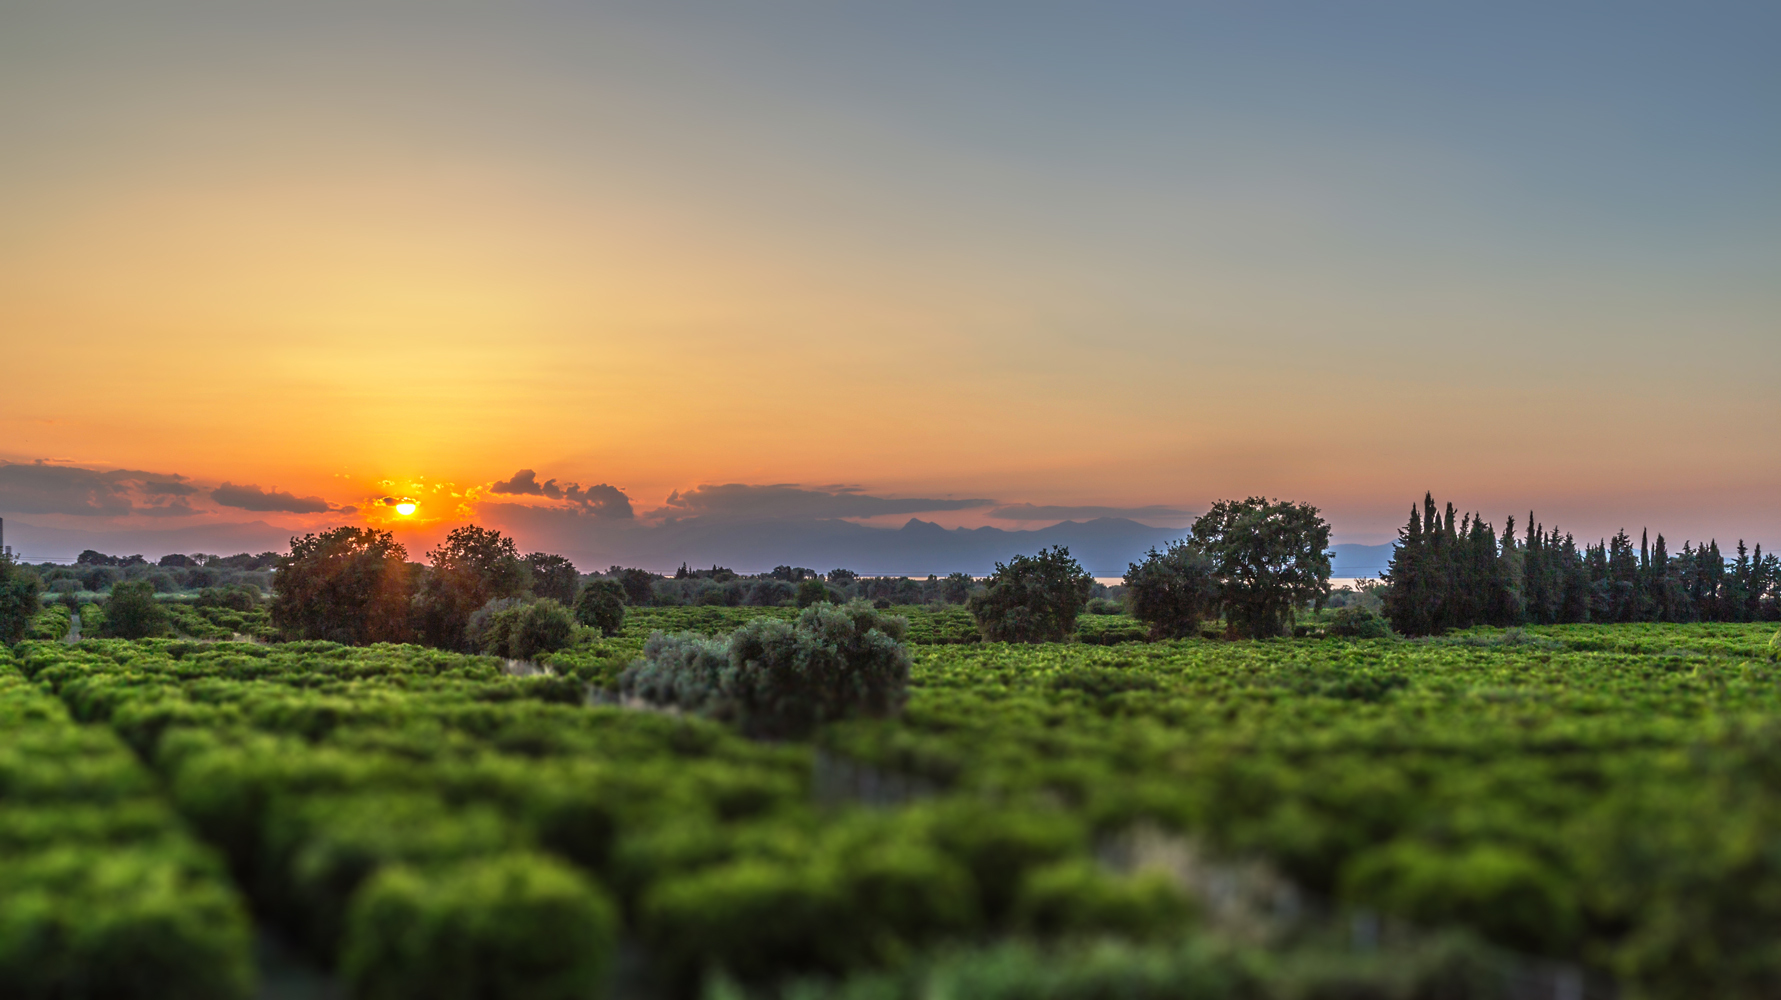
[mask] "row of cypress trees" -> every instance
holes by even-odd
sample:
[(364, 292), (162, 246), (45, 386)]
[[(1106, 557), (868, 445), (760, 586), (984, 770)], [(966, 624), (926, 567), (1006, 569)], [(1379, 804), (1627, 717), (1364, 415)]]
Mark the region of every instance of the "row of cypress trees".
[(1536, 523), (1531, 512), (1523, 535), (1518, 538), (1512, 516), (1500, 535), (1477, 513), (1458, 518), (1451, 502), (1440, 512), (1431, 495), (1426, 495), (1420, 510), (1413, 506), (1408, 524), (1401, 531), (1386, 577), (1385, 609), (1395, 631), (1408, 635), (1426, 635), (1480, 624), (1498, 626), (1593, 622), (1757, 621), (1781, 619), (1781, 560), (1738, 542), (1736, 559), (1728, 563), (1716, 542), (1671, 553), (1661, 533), (1653, 544), (1645, 532), (1636, 546), (1624, 530), (1607, 540), (1580, 549), (1572, 536)]

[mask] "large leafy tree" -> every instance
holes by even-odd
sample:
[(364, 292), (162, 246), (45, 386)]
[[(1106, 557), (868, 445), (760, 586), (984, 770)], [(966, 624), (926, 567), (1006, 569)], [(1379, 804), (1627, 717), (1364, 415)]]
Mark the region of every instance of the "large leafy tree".
[(603, 636), (616, 635), (621, 626), (627, 610), (624, 602), (625, 592), (621, 582), (609, 579), (596, 579), (581, 591), (574, 605), (575, 618), (585, 626), (599, 628)]
[(273, 580), (272, 622), (290, 636), (355, 644), (408, 641), (411, 637), (410, 608), (416, 582), (404, 548), (389, 532), (347, 526), (291, 540), (291, 555), (281, 558)]
[(470, 524), (453, 530), (439, 546), (427, 553), (431, 568), (422, 587), (419, 600), (421, 632), (426, 643), (442, 648), (468, 649), (465, 627), (473, 614), (490, 600), (518, 597), (530, 590), (532, 569), (520, 558), (513, 540), (496, 531)]
[(1242, 501), (1219, 501), (1192, 525), (1192, 542), (1212, 561), (1213, 573), (1219, 583), (1219, 601), (1229, 628), (1241, 636), (1266, 637), (1285, 634), (1298, 608), (1307, 604), (1321, 605), (1329, 596), (1330, 561), (1328, 550), (1330, 528), (1313, 505), (1252, 497)]
[(534, 594), (541, 599), (553, 599), (565, 606), (574, 605), (580, 586), (578, 572), (570, 560), (562, 556), (540, 552), (527, 555), (525, 561), (531, 572), (531, 585)]
[(1058, 546), (1031, 556), (1018, 555), (1005, 564), (998, 562), (983, 591), (970, 597), (966, 606), (977, 621), (983, 637), (990, 641), (1027, 642), (1062, 641), (1075, 632), (1077, 616), (1093, 590), (1093, 580), (1070, 555), (1067, 548)]

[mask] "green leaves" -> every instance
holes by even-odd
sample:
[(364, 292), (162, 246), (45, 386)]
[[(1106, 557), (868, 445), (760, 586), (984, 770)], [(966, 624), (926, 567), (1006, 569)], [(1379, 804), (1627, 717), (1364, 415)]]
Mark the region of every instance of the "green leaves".
[(905, 618), (882, 615), (861, 600), (838, 608), (823, 602), (803, 609), (794, 624), (763, 615), (748, 622), (724, 640), (711, 640), (695, 634), (652, 635), (641, 659), (620, 677), (620, 690), (627, 696), (730, 720), (752, 735), (773, 737), (804, 736), (816, 725), (858, 715), (885, 717), (901, 708), (911, 658), (900, 642), (908, 627)]
[(994, 572), (985, 582), (985, 591), (971, 596), (966, 606), (976, 619), (986, 642), (1060, 642), (1075, 633), (1077, 618), (1093, 589), (1093, 580), (1069, 554), (1068, 548), (1057, 546), (1032, 556), (1017, 555), (1006, 564), (998, 562)]
[(1285, 635), (1297, 608), (1312, 603), (1320, 607), (1329, 594), (1329, 527), (1314, 506), (1255, 497), (1240, 501), (1220, 500), (1193, 524), (1192, 541), (1212, 560), (1212, 572), (1218, 583), (1218, 598), (1228, 624), (1239, 635), (1258, 638)]

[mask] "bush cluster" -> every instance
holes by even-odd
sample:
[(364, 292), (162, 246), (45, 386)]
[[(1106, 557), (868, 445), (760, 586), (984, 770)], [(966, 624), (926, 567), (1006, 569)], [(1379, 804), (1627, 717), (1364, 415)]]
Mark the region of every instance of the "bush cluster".
[(525, 997), (534, 1000), (584, 1000), (599, 991), (616, 944), (618, 918), (614, 905), (596, 885), (571, 867), (536, 853), (513, 852), (473, 858), (429, 870), (397, 865), (384, 867), (353, 899), (341, 969), (355, 996), (373, 1000), (429, 1000), (433, 998)]
[[(1129, 931), (1135, 915), (1183, 913), (1180, 900), (1158, 905), (1148, 891), (1119, 877), (1067, 872), (1058, 866), (1088, 849), (1088, 826), (1057, 809), (971, 800), (933, 803), (895, 812), (809, 809), (809, 748), (741, 740), (725, 727), (656, 713), (585, 708), (578, 684), (506, 677), (486, 659), (388, 645), (359, 651), (321, 642), (254, 646), (163, 642), (30, 647), (29, 672), (127, 740), (163, 777), (189, 824), (226, 852), (258, 911), (323, 965), (336, 968), (357, 997), (590, 996), (613, 953), (620, 913), (647, 945), (670, 996), (723, 967), (765, 984), (793, 971), (844, 971), (902, 959), (947, 938), (1025, 930), (1042, 934)], [(847, 648), (860, 633), (829, 613), (827, 637)]]
[(1354, 606), (1336, 609), (1326, 627), (1326, 634), (1335, 637), (1367, 639), (1390, 638), (1393, 633), (1387, 620), (1366, 607)]
[(146, 581), (116, 584), (104, 607), (105, 613), (101, 635), (114, 638), (139, 639), (165, 634), (168, 627), (169, 611), (156, 598), (152, 585)]
[(818, 724), (857, 715), (884, 716), (899, 710), (905, 697), (910, 659), (901, 642), (907, 627), (907, 619), (883, 615), (858, 600), (840, 608), (824, 603), (805, 608), (793, 623), (771, 618), (755, 618), (722, 641), (693, 633), (651, 634), (642, 657), (620, 677), (620, 689), (626, 696), (735, 722), (746, 732), (762, 736), (798, 736)]
[(1265, 639), (1288, 634), (1299, 611), (1307, 607), (1321, 609), (1330, 592), (1329, 527), (1314, 506), (1253, 497), (1243, 501), (1219, 501), (1193, 524), (1190, 537), (1148, 552), (1143, 562), (1129, 564), (1125, 579), (1126, 598), (1134, 616), (1150, 625), (1152, 639), (1189, 637), (1197, 634), (1201, 622), (1222, 614), (1231, 635)]
[(486, 654), (510, 659), (531, 660), (542, 654), (570, 647), (574, 640), (575, 620), (567, 609), (553, 599), (531, 601), (515, 598), (492, 600), (471, 616), (466, 632), (471, 646)]
[(1063, 641), (1075, 632), (1077, 617), (1093, 591), (1094, 581), (1063, 547), (1052, 547), (1032, 556), (1017, 555), (1006, 564), (998, 562), (982, 593), (971, 596), (967, 606), (976, 619), (985, 640), (1035, 643)]
[(4, 650), (0, 650), (0, 730), (7, 734), (0, 752), (0, 996), (23, 998), (92, 997), (178, 997), (196, 1000), (246, 1000), (252, 987), (251, 936), (247, 912), (216, 859), (186, 836), (178, 819), (157, 795), (157, 785), (126, 747), (108, 731), (75, 725), (59, 702), (19, 676)]
[(1124, 577), (1127, 599), (1133, 616), (1149, 625), (1151, 639), (1173, 639), (1197, 636), (1201, 622), (1217, 615), (1219, 590), (1212, 560), (1191, 540), (1170, 542), (1163, 550), (1150, 549), (1142, 563), (1130, 564)]
[(626, 614), (625, 601), (628, 593), (622, 581), (608, 579), (594, 579), (584, 586), (575, 601), (574, 608), (575, 617), (584, 626), (599, 629), (602, 636), (610, 637), (617, 634), (622, 626)]

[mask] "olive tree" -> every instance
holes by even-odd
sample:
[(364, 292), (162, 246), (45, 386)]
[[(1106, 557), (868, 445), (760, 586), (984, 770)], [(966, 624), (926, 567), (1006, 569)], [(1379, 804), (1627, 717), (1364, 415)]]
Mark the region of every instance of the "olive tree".
[(723, 640), (692, 633), (652, 634), (641, 657), (620, 676), (619, 687), (624, 696), (734, 722), (747, 734), (770, 737), (798, 737), (825, 722), (861, 715), (879, 717), (897, 713), (904, 703), (911, 660), (902, 642), (908, 623), (903, 617), (881, 615), (862, 600), (839, 606), (819, 602), (804, 609), (793, 623), (766, 617), (753, 619)]
[(1075, 632), (1076, 620), (1093, 589), (1094, 581), (1070, 555), (1067, 547), (1057, 546), (1032, 556), (1017, 555), (1006, 564), (998, 562), (982, 593), (972, 595), (966, 603), (984, 638), (990, 641), (1033, 642), (1063, 641)]
[(1320, 607), (1329, 595), (1330, 562), (1328, 548), (1330, 527), (1313, 505), (1252, 497), (1242, 501), (1220, 500), (1192, 525), (1192, 541), (1211, 560), (1218, 587), (1218, 601), (1231, 632), (1247, 637), (1274, 637), (1287, 632), (1298, 608), (1310, 603)]

